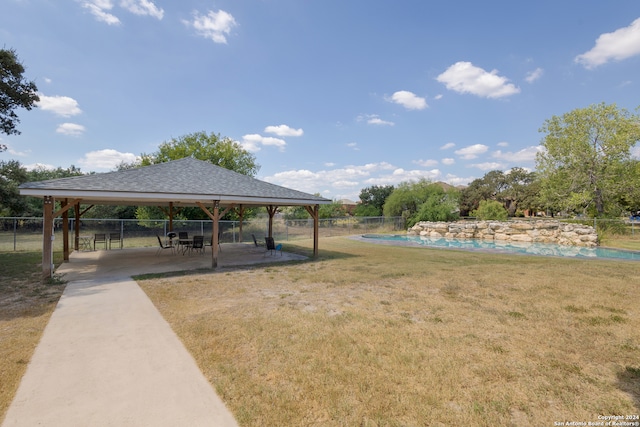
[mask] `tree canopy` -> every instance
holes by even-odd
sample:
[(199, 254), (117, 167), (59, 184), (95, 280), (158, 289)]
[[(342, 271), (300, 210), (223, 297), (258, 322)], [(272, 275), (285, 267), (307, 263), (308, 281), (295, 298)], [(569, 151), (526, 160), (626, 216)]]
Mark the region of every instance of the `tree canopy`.
[(355, 216), (381, 216), (383, 213), (383, 208), (386, 200), (393, 191), (394, 187), (393, 185), (379, 186), (376, 185), (362, 189), (359, 196), (360, 202), (355, 210)]
[(197, 159), (205, 161), (245, 175), (255, 176), (260, 168), (254, 155), (245, 149), (237, 142), (227, 137), (223, 137), (217, 134), (200, 131), (169, 140), (160, 144), (156, 152), (149, 154), (142, 154), (141, 166), (165, 162), (191, 156)]
[(60, 167), (51, 170), (39, 167), (29, 171), (20, 162), (15, 160), (0, 162), (0, 216), (42, 216), (42, 203), (41, 199), (33, 197), (24, 197), (19, 194), (19, 185), (23, 183), (82, 175), (80, 169), (74, 166), (64, 169)]
[(424, 178), (416, 182), (404, 182), (399, 184), (393, 191), (386, 200), (383, 211), (385, 216), (402, 216), (407, 221), (407, 225), (411, 226), (417, 222), (423, 220), (438, 221), (447, 221), (452, 220), (458, 217), (458, 191), (454, 189), (447, 191), (439, 184), (430, 182)]
[[(39, 100), (37, 93), (37, 85), (32, 81), (26, 80), (23, 75), (25, 68), (19, 61), (15, 50), (0, 49), (0, 132), (10, 135), (20, 133), (16, 126), (20, 121), (15, 111), (18, 108), (24, 108), (30, 111)], [(4, 151), (5, 146), (0, 146), (0, 151)]]
[[(245, 149), (237, 142), (227, 137), (223, 137), (217, 134), (200, 131), (169, 140), (160, 144), (156, 152), (149, 154), (142, 154), (140, 164), (121, 164), (119, 168), (122, 169), (166, 162), (191, 156), (200, 160), (207, 161), (215, 165), (249, 176), (255, 176), (260, 168), (254, 155)], [(150, 206), (141, 206), (136, 209), (136, 219), (157, 219), (166, 217), (165, 213), (159, 208)], [(199, 208), (185, 207), (175, 217), (179, 219), (208, 219), (207, 215)], [(228, 220), (238, 219), (234, 212), (229, 212), (224, 218)], [(255, 215), (255, 209), (250, 209), (245, 212), (245, 219)]]
[(554, 116), (546, 121), (540, 131), (545, 134), (541, 144), (543, 150), (537, 154), (536, 162), (541, 185), (540, 196), (543, 203), (558, 210), (588, 214), (594, 216), (616, 216), (627, 208), (621, 203), (630, 182), (637, 182), (636, 168), (630, 167), (631, 157), (631, 150), (640, 139), (640, 117), (618, 107), (614, 104), (608, 105), (602, 103), (583, 108), (576, 109), (561, 116)]

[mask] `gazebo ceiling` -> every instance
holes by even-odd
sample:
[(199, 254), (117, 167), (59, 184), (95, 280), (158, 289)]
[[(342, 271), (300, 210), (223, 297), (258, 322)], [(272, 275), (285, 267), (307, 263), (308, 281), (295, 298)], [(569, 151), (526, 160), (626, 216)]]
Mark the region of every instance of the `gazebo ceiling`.
[(78, 199), (84, 204), (125, 205), (165, 205), (172, 203), (176, 206), (195, 206), (199, 203), (208, 204), (217, 200), (222, 206), (237, 204), (260, 206), (271, 205), (285, 206), (327, 204), (332, 202), (327, 199), (269, 183), (194, 158), (188, 157), (181, 159), (134, 169), (35, 182), (24, 183), (19, 187), (21, 195), (27, 196)]

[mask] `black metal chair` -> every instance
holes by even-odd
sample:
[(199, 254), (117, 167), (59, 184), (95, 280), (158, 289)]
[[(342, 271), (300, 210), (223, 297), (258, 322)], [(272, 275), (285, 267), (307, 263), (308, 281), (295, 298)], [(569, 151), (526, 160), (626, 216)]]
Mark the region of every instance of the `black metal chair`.
[(104, 244), (104, 248), (106, 251), (107, 247), (107, 240), (106, 233), (98, 233), (94, 234), (94, 252), (96, 249), (96, 244), (99, 243)]
[(280, 244), (276, 245), (274, 241), (273, 237), (265, 237), (265, 254), (266, 256), (266, 252), (270, 252), (270, 256), (271, 254), (272, 256), (275, 251), (277, 253), (279, 250), (282, 257), (282, 245)]
[(156, 257), (157, 256), (166, 249), (170, 249), (173, 254), (175, 250), (174, 244), (173, 246), (171, 239), (168, 245), (163, 244), (162, 239), (159, 235), (157, 235), (158, 243), (159, 243), (159, 247), (156, 253)]
[(109, 236), (109, 249), (111, 249), (112, 242), (116, 242), (119, 246), (120, 250), (121, 249), (123, 248), (123, 244), (120, 233), (118, 232), (114, 232), (116, 233), (110, 233)]
[(191, 243), (188, 236), (188, 232), (178, 232), (178, 237), (177, 246), (179, 251), (181, 250), (183, 254), (188, 250), (190, 249)]
[(256, 238), (255, 234), (252, 234), (252, 236), (254, 243), (256, 247), (264, 247), (264, 244), (260, 243), (259, 244)]
[(201, 235), (197, 235), (193, 237), (193, 241), (190, 248), (191, 251), (197, 251), (201, 253), (202, 254), (204, 254), (204, 236)]

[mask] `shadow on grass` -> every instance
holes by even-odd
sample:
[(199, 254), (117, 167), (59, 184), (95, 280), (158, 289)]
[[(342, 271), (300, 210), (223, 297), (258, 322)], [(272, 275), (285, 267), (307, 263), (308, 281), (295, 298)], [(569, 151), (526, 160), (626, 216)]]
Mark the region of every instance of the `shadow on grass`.
[(623, 391), (627, 393), (632, 397), (635, 408), (640, 412), (640, 367), (626, 366), (624, 370), (618, 373), (618, 387)]

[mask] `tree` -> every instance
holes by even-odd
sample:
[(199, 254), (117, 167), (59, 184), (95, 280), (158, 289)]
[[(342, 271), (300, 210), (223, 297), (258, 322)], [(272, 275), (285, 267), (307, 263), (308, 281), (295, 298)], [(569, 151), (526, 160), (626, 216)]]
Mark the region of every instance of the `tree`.
[[(331, 202), (333, 203), (320, 205), (318, 215), (320, 219), (341, 218), (346, 216), (345, 208), (343, 204), (335, 200)], [(321, 196), (316, 193), (315, 196)]]
[(504, 187), (502, 191), (498, 196), (497, 200), (501, 202), (507, 210), (510, 217), (516, 216), (521, 209), (531, 209), (536, 207), (539, 188), (536, 181), (536, 174), (519, 167), (514, 167), (508, 173), (504, 174)]
[(412, 224), (421, 221), (453, 221), (459, 218), (459, 192), (451, 190), (446, 191), (440, 187), (440, 191), (434, 187), (434, 190), (421, 205), (417, 213), (412, 220)]
[(506, 183), (505, 175), (502, 171), (496, 170), (487, 173), (484, 177), (474, 180), (466, 188), (461, 191), (460, 200), (460, 215), (467, 216), (479, 207), (479, 203), (484, 200), (497, 200), (501, 192), (505, 189)]
[(537, 154), (536, 160), (541, 188), (540, 196), (543, 203), (561, 210), (584, 213), (594, 216), (618, 216), (625, 207), (619, 203), (625, 190), (625, 181), (638, 179), (625, 168), (631, 159), (631, 149), (640, 139), (640, 117), (616, 106), (602, 103), (574, 110), (559, 117), (554, 116), (546, 121), (539, 131), (546, 134), (541, 143), (543, 150)]
[(141, 166), (165, 162), (191, 156), (197, 159), (210, 162), (215, 165), (249, 176), (255, 176), (260, 168), (254, 155), (245, 149), (237, 142), (227, 137), (222, 137), (218, 134), (208, 134), (204, 130), (169, 140), (160, 144), (157, 152), (150, 154), (142, 154)]
[(28, 181), (28, 177), (26, 169), (17, 161), (13, 160), (6, 162), (0, 162), (0, 216), (22, 216), (26, 207), (26, 203), (25, 198), (20, 196), (18, 186), (23, 183)]
[[(37, 93), (37, 85), (32, 81), (28, 81), (22, 76), (25, 71), (24, 66), (20, 63), (14, 50), (0, 49), (0, 131), (8, 135), (16, 134), (20, 134), (16, 127), (20, 120), (14, 110), (18, 108), (24, 108), (30, 111), (39, 100)], [(7, 146), (1, 145), (0, 151), (4, 151)]]
[[(255, 176), (261, 167), (256, 162), (255, 156), (230, 138), (221, 136), (217, 134), (201, 131), (168, 140), (160, 144), (157, 152), (141, 155), (141, 161), (137, 164), (119, 164), (119, 169), (128, 169), (132, 167), (143, 166), (165, 162), (191, 156), (248, 176)], [(166, 214), (161, 209), (151, 206), (141, 206), (136, 209), (136, 219), (157, 219), (166, 218)], [(200, 208), (185, 207), (173, 218), (180, 219), (199, 219), (207, 220), (208, 216)], [(255, 215), (255, 209), (247, 209), (243, 218), (249, 218)], [(230, 211), (223, 219), (230, 220), (237, 219), (237, 215)]]
[(508, 213), (503, 204), (497, 201), (491, 200), (484, 200), (479, 203), (478, 209), (472, 212), (472, 215), (481, 220), (508, 220)]
[(20, 196), (18, 187), (21, 183), (30, 182), (73, 176), (82, 175), (79, 169), (74, 166), (64, 169), (60, 167), (51, 170), (39, 167), (29, 171), (15, 159), (7, 162), (0, 162), (0, 216), (42, 216), (42, 200), (38, 198)]
[[(406, 220), (409, 227), (413, 225), (420, 220), (441, 215), (442, 210), (447, 211), (451, 214), (450, 219), (457, 217), (457, 208), (458, 204), (457, 200), (457, 191), (454, 189), (447, 191), (439, 184), (431, 182), (425, 179), (422, 179), (417, 182), (404, 182), (399, 184), (388, 197), (383, 210), (385, 216), (401, 216)], [(434, 208), (438, 206), (439, 212)], [(456, 202), (451, 203), (452, 199)], [(427, 206), (423, 207), (426, 202)]]
[(355, 210), (355, 216), (381, 216), (383, 213), (383, 207), (387, 199), (394, 189), (393, 185), (379, 186), (373, 186), (362, 189), (359, 196), (360, 202)]

